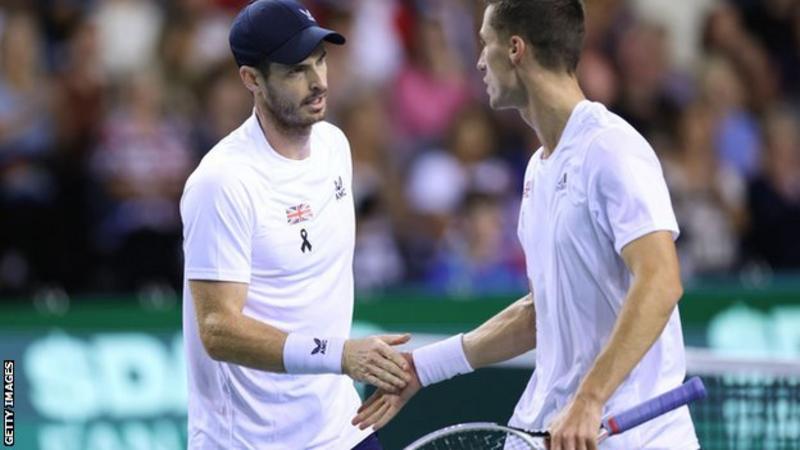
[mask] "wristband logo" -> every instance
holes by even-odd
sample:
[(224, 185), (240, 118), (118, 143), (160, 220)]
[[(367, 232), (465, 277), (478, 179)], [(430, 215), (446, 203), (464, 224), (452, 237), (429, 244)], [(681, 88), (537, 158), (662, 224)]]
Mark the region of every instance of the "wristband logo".
[(312, 350), (311, 355), (320, 354), (324, 355), (326, 352), (327, 346), (327, 342), (329, 342), (325, 339), (321, 339), (323, 340), (316, 338), (313, 339), (317, 347)]

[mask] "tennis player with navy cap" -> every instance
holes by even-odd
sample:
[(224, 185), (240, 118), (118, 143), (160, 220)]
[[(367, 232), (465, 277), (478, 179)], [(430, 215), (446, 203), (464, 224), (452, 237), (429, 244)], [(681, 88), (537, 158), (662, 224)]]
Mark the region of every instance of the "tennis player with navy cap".
[(188, 445), (190, 449), (338, 450), (343, 449), (380, 450), (376, 434), (349, 424), (360, 403), (352, 380), (365, 381), (390, 392), (406, 387), (408, 363), (392, 346), (408, 341), (407, 334), (349, 339), (353, 307), (353, 256), (356, 219), (351, 191), (352, 165), (348, 141), (339, 129), (323, 120), (326, 107), (326, 43), (344, 45), (344, 36), (319, 26), (307, 8), (290, 0), (258, 0), (248, 5), (237, 16), (230, 31), (230, 44), (244, 86), (253, 94), (255, 108), (251, 117), (209, 151), (186, 183), (180, 207), (184, 228), (185, 273), (183, 323), (189, 387)]

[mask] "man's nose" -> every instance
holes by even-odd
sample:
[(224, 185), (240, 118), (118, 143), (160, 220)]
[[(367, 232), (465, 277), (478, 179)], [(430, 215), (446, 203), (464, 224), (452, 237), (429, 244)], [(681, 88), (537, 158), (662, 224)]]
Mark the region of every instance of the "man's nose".
[(477, 69), (481, 72), (483, 72), (486, 70), (485, 59), (485, 51), (482, 51), (477, 61), (476, 65)]
[(327, 89), (327, 85), (326, 81), (321, 73), (317, 71), (311, 71), (311, 73), (309, 76), (309, 87), (311, 91), (315, 92), (324, 91)]

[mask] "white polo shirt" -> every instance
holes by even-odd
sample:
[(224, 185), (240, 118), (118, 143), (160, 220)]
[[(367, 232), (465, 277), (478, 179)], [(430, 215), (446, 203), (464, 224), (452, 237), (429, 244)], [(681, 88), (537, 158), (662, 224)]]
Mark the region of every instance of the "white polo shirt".
[[(546, 429), (556, 414), (565, 407), (608, 340), (631, 284), (631, 275), (620, 255), (623, 246), (653, 231), (668, 230), (677, 238), (678, 229), (659, 161), (651, 147), (636, 130), (601, 104), (583, 101), (573, 111), (555, 151), (545, 160), (541, 149), (533, 155), (526, 171), (518, 232), (526, 257), (527, 272), (532, 287), (536, 311), (537, 346), (535, 371), (514, 412), (510, 425), (530, 429)], [(684, 348), (679, 314), (676, 308), (662, 334), (606, 405), (604, 413), (619, 412), (680, 385), (685, 377)], [(694, 450), (699, 447), (688, 409), (684, 407), (626, 433), (609, 439), (599, 447), (604, 450), (657, 449)]]
[(189, 387), (189, 449), (349, 449), (368, 436), (369, 431), (361, 431), (349, 424), (361, 402), (351, 379), (344, 375), (292, 375), (266, 372), (210, 359), (199, 338), (197, 320), (188, 280), (215, 280), (249, 283), (244, 314), (284, 331), (309, 335), (349, 337), (354, 301), (352, 263), (355, 234), (355, 217), (351, 190), (352, 166), (349, 145), (341, 130), (323, 121), (312, 127), (310, 156), (303, 160), (286, 159), (269, 146), (254, 114), (208, 153), (188, 180), (180, 203), (184, 230), (185, 273), (183, 307), (183, 323)]

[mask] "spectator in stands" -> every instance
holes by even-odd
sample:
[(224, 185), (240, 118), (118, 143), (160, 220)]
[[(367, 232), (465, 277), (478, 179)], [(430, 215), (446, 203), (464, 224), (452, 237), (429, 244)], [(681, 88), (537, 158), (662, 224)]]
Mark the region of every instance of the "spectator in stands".
[(493, 121), (482, 105), (473, 104), (460, 112), (451, 127), (444, 149), (429, 148), (415, 159), (411, 164), (407, 181), (407, 195), (412, 208), (418, 211), (435, 215), (448, 215), (457, 209), (463, 200), (467, 191), (475, 191), (498, 195), (508, 195), (511, 191), (512, 174), (508, 165), (497, 157), (497, 136)]
[(56, 149), (52, 166), (58, 183), (57, 198), (51, 217), (60, 226), (51, 228), (54, 244), (49, 258), (59, 265), (59, 281), (68, 292), (80, 291), (96, 286), (94, 276), (96, 256), (92, 254), (91, 236), (93, 207), (89, 201), (89, 193), (97, 189), (91, 185), (91, 178), (88, 172), (88, 160), (90, 152), (97, 144), (100, 134), (100, 129), (105, 118), (109, 87), (108, 79), (100, 61), (100, 44), (96, 25), (87, 19), (76, 23), (67, 36), (56, 71), (54, 86)]
[(800, 228), (800, 121), (796, 110), (792, 110), (787, 107), (776, 107), (768, 112), (764, 124), (766, 143), (766, 151), (764, 155), (764, 169), (761, 175), (751, 182), (748, 189), (748, 196), (751, 215), (751, 225), (748, 246), (754, 259), (765, 262), (774, 270), (800, 270), (800, 240), (797, 235)]
[(710, 13), (705, 25), (703, 35), (703, 46), (708, 54), (719, 54), (724, 56), (733, 63), (750, 91), (750, 107), (756, 111), (762, 111), (776, 99), (779, 86), (777, 72), (764, 49), (754, 37), (743, 26), (741, 20), (741, 12), (732, 5), (726, 2), (719, 2), (715, 9)]
[(704, 103), (695, 103), (683, 112), (678, 121), (678, 147), (675, 155), (664, 160), (665, 177), (669, 188), (675, 212), (681, 231), (678, 247), (682, 270), (685, 276), (722, 274), (733, 269), (738, 261), (738, 248), (741, 232), (745, 224), (745, 182), (734, 169), (719, 160), (715, 151), (713, 137), (717, 124), (711, 109)]
[(156, 65), (157, 43), (164, 20), (164, 12), (154, 0), (106, 0), (98, 2), (93, 12), (93, 19), (98, 29), (101, 47), (101, 56), (104, 67), (115, 80), (123, 80), (133, 72)]
[(761, 144), (757, 120), (748, 109), (749, 98), (739, 74), (726, 58), (717, 55), (708, 59), (699, 81), (704, 97), (716, 117), (717, 126), (714, 131), (714, 144), (721, 163), (732, 169), (736, 170), (741, 177), (750, 178), (758, 169)]
[[(359, 85), (372, 87), (385, 85), (392, 82), (405, 62), (404, 47), (404, 32), (400, 29), (406, 26), (410, 15), (405, 1), (397, 0), (351, 0), (346, 2), (330, 1), (337, 15), (332, 17), (338, 21), (329, 25), (341, 24), (346, 26), (342, 31), (349, 31), (351, 39), (347, 49), (341, 51), (349, 53), (346, 61), (350, 61), (349, 78)], [(349, 10), (349, 14), (343, 10)]]
[(786, 92), (795, 96), (800, 95), (800, 50), (800, 26), (795, 22), (800, 20), (800, 3), (792, 0), (770, 0), (752, 1), (738, 0), (742, 8), (742, 17), (745, 25), (763, 44), (780, 76), (781, 89)]
[[(32, 292), (44, 284), (62, 284), (70, 294), (131, 290), (151, 279), (173, 278), (174, 264), (142, 275), (143, 259), (165, 261), (173, 257), (148, 251), (134, 252), (134, 236), (153, 232), (150, 249), (178, 247), (177, 234), (170, 238), (171, 208), (173, 197), (171, 184), (180, 185), (186, 169), (249, 111), (242, 99), (247, 94), (222, 66), (233, 64), (223, 37), (234, 14), (249, 0), (50, 0), (43, 2), (6, 0), (0, 14), (0, 292)], [(589, 97), (606, 103), (645, 132), (663, 159), (684, 232), (679, 243), (685, 269), (693, 274), (726, 272), (737, 266), (737, 240), (748, 215), (753, 223), (745, 241), (746, 257), (788, 268), (793, 240), (779, 235), (784, 222), (769, 222), (776, 216), (791, 223), (793, 201), (790, 142), (795, 138), (773, 107), (777, 98), (795, 105), (800, 97), (800, 4), (791, 0), (695, 0), (678, 5), (668, 0), (594, 0), (587, 2), (587, 40), (578, 76)], [(344, 125), (353, 139), (355, 190), (360, 207), (355, 281), (368, 292), (425, 280), (440, 244), (462, 223), (461, 206), (468, 191), (490, 196), (500, 207), (505, 237), (513, 236), (522, 174), (537, 139), (514, 113), (500, 115), (488, 125), (477, 111), (475, 57), (475, 26), (484, 4), (470, 0), (302, 0), (318, 20), (346, 32), (352, 45), (328, 50), (347, 54), (329, 55), (330, 121)], [(163, 85), (149, 94), (131, 95), (143, 84)], [(142, 70), (164, 80), (141, 83)], [(700, 123), (686, 124), (683, 109)]]
[(624, 118), (647, 138), (652, 140), (657, 132), (667, 127), (669, 120), (680, 110), (680, 98), (670, 91), (671, 61), (667, 46), (667, 35), (662, 27), (653, 23), (639, 22), (627, 27), (618, 42), (615, 61), (619, 69), (621, 86), (625, 87), (620, 94), (618, 101), (612, 109)]
[(21, 12), (5, 17), (0, 52), (0, 160), (8, 164), (11, 160), (39, 157), (51, 150), (53, 124), (51, 115), (50, 94), (50, 82), (43, 59), (43, 44), (34, 17), (26, 13)]
[(202, 103), (201, 114), (194, 127), (194, 145), (195, 157), (197, 161), (221, 139), (239, 126), (252, 112), (252, 100), (247, 90), (243, 87), (236, 71), (230, 67), (234, 64), (226, 61), (209, 70), (205, 80), (200, 84), (202, 88), (199, 96)]
[(516, 293), (525, 291), (527, 280), (524, 268), (513, 249), (514, 244), (504, 232), (507, 228), (506, 219), (501, 201), (498, 197), (481, 193), (471, 192), (465, 196), (457, 218), (451, 222), (426, 277), (426, 286), (433, 292), (439, 292), (453, 297), (472, 298), (504, 293)]
[(353, 162), (353, 197), (357, 214), (356, 243), (354, 257), (355, 285), (359, 293), (374, 293), (396, 285), (404, 279), (405, 265), (399, 244), (397, 223), (402, 228), (407, 220), (398, 171), (392, 169), (390, 125), (380, 93), (371, 89), (352, 95), (348, 103), (341, 108), (341, 121), (342, 129), (349, 140)]
[(53, 226), (49, 216), (56, 197), (56, 184), (48, 163), (53, 148), (52, 91), (44, 63), (41, 33), (37, 26), (35, 17), (25, 12), (14, 12), (4, 17), (0, 47), (0, 290), (18, 293), (32, 290), (34, 285), (48, 281), (54, 277), (48, 229)]
[(460, 110), (469, 102), (473, 95), (464, 67), (460, 63), (458, 56), (446, 37), (439, 19), (433, 15), (420, 17), (417, 23), (409, 59), (399, 72), (391, 90), (395, 129), (399, 137), (412, 142), (432, 142), (447, 131)]
[(610, 62), (604, 55), (597, 51), (589, 50), (585, 50), (580, 63), (577, 74), (583, 89), (588, 99), (609, 105), (617, 103), (620, 89), (616, 73), (613, 68)]
[[(488, 194), (503, 199), (502, 206), (511, 200), (513, 173), (505, 161), (497, 157), (498, 141), (494, 122), (482, 105), (473, 104), (460, 112), (451, 127), (443, 149), (429, 148), (412, 161), (405, 183), (406, 198), (412, 213), (416, 214), (417, 227), (408, 227), (403, 230), (415, 230), (406, 236), (405, 243), (409, 248), (411, 263), (420, 265), (416, 268), (423, 273), (429, 272), (426, 265), (434, 256), (431, 252), (435, 249), (465, 199), (468, 192)], [(511, 213), (515, 218), (519, 208), (512, 208)], [(500, 212), (510, 213), (505, 207)]]
[(167, 111), (162, 103), (162, 83), (156, 72), (148, 71), (135, 74), (128, 84), (121, 100), (111, 112), (103, 127), (103, 138), (92, 156), (91, 168), (96, 181), (102, 188), (103, 198), (97, 201), (103, 205), (97, 232), (100, 248), (114, 272), (112, 286), (127, 291), (141, 289), (152, 283), (166, 284), (178, 289), (181, 263), (180, 259), (181, 225), (177, 208), (183, 184), (194, 162), (187, 124)]

